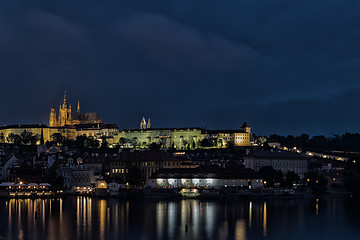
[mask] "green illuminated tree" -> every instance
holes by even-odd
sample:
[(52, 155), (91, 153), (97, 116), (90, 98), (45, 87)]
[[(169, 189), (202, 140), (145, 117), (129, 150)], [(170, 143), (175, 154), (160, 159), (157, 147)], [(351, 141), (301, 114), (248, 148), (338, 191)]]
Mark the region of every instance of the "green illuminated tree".
[(126, 139), (123, 137), (122, 136), (119, 140), (118, 144), (120, 147), (124, 147), (126, 143)]
[(0, 133), (0, 143), (4, 143), (5, 142), (5, 138), (3, 133)]

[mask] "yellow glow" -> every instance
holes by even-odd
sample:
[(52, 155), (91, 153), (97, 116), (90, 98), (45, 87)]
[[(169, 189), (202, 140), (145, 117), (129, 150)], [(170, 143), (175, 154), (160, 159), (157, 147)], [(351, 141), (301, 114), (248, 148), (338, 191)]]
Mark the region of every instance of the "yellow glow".
[(267, 234), (267, 207), (266, 202), (264, 202), (263, 209), (263, 235), (266, 236)]

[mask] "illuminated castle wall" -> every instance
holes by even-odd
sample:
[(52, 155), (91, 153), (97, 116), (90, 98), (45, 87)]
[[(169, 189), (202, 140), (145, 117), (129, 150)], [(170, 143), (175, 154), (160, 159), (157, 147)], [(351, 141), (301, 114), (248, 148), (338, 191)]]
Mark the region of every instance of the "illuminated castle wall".
[(140, 125), (140, 129), (125, 129), (119, 132), (119, 134), (115, 137), (120, 139), (118, 140), (128, 146), (146, 146), (152, 143), (160, 144), (163, 148), (168, 148), (172, 147), (176, 149), (195, 149), (200, 147), (199, 142), (204, 139), (216, 139), (220, 141), (217, 147), (226, 147), (229, 142), (233, 143), (234, 146), (251, 146), (250, 141), (251, 129), (245, 121), (240, 129), (234, 130), (208, 130), (200, 128), (152, 128), (145, 123), (145, 118), (142, 118)]

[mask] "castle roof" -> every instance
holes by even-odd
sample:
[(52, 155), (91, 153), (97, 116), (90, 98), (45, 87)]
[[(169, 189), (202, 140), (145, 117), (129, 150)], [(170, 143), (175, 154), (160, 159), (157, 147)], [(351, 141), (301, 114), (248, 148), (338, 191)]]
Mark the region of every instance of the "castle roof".
[(47, 128), (49, 127), (43, 124), (20, 124), (18, 125), (5, 125), (0, 127), (0, 130), (5, 129), (14, 129), (19, 128), (17, 129), (26, 128)]
[(96, 129), (118, 129), (118, 126), (116, 124), (98, 123), (90, 123), (86, 124), (76, 124), (72, 126), (74, 126), (76, 130)]
[(86, 121), (101, 121), (100, 117), (99, 117), (98, 113), (74, 113), (72, 114), (72, 118), (73, 120)]
[(249, 153), (246, 157), (259, 158), (268, 158), (287, 159), (305, 159), (307, 158), (302, 155), (294, 152), (286, 151), (273, 151), (257, 150)]
[(234, 133), (246, 133), (246, 131), (239, 129), (241, 130), (237, 130), (229, 129), (227, 130), (208, 130), (209, 135), (210, 134), (214, 134), (227, 133), (231, 134)]
[(245, 121), (242, 126), (241, 128), (251, 127), (247, 124), (247, 122), (246, 121)]
[(261, 179), (261, 176), (255, 171), (251, 169), (239, 167), (225, 168), (214, 165), (202, 165), (196, 168), (164, 168), (160, 169), (153, 174), (150, 178), (165, 178), (169, 177), (174, 178), (195, 178), (193, 177), (201, 178), (205, 178), (209, 177), (221, 179), (240, 179), (238, 178), (247, 179)]

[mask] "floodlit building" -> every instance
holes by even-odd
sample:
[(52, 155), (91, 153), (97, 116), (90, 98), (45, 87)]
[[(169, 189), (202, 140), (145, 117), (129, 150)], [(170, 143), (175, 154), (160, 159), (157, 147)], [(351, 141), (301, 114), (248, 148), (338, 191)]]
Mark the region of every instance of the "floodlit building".
[(161, 169), (156, 172), (150, 177), (148, 185), (153, 188), (158, 187), (167, 188), (171, 187), (174, 188), (182, 188), (186, 187), (197, 188), (222, 188), (226, 187), (245, 188), (257, 189), (258, 188), (263, 188), (263, 180), (255, 170), (237, 167), (229, 168), (224, 168), (212, 165), (204, 165), (197, 168), (183, 168), (165, 169)]
[(307, 171), (308, 167), (308, 162), (307, 157), (300, 154), (294, 152), (284, 151), (270, 151), (253, 151), (244, 157), (245, 168), (250, 168), (258, 172), (262, 167), (267, 166), (272, 166), (275, 170), (280, 170), (284, 173), (287, 173), (288, 171), (292, 171), (296, 173), (301, 177), (304, 177), (304, 175)]

